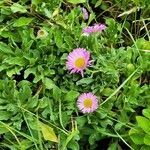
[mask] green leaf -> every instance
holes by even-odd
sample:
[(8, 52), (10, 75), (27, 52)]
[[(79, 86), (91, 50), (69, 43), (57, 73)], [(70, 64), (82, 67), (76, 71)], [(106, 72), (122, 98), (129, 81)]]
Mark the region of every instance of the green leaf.
[(4, 111), (0, 111), (0, 120), (9, 120), (7, 119), (11, 118), (11, 113)]
[(104, 96), (108, 96), (112, 94), (114, 91), (113, 89), (106, 87), (108, 88), (105, 88), (102, 92), (102, 93)]
[(92, 12), (89, 17), (88, 24), (89, 25), (95, 18), (95, 14)]
[(102, 0), (98, 0), (95, 5), (95, 8), (99, 6), (100, 4), (101, 6)]
[(36, 6), (41, 3), (42, 3), (43, 0), (32, 0), (31, 2), (33, 3), (31, 4)]
[(0, 134), (2, 134), (8, 132), (10, 131), (5, 127), (2, 125), (0, 125)]
[(116, 143), (112, 143), (108, 148), (108, 150), (117, 150), (118, 144)]
[(27, 140), (23, 140), (21, 141), (22, 149), (23, 150), (28, 149), (32, 147), (32, 141)]
[(62, 33), (60, 30), (55, 30), (54, 33), (55, 42), (56, 44), (59, 48), (62, 47), (63, 42)]
[(43, 75), (36, 74), (35, 79), (34, 77), (33, 83), (37, 83), (38, 82), (44, 78)]
[(76, 136), (80, 133), (78, 132), (80, 131), (72, 129), (72, 133), (71, 131), (68, 136), (67, 137), (67, 138), (64, 143), (63, 146), (62, 150), (66, 150), (68, 143), (71, 142), (72, 139), (76, 137), (74, 136)]
[(87, 1), (85, 0), (68, 0), (68, 2), (74, 4), (85, 3)]
[(73, 139), (74, 140), (72, 140), (68, 143), (67, 148), (73, 150), (80, 150), (79, 145), (79, 143)]
[(2, 62), (4, 63), (8, 63), (9, 65), (13, 65), (24, 66), (26, 63), (25, 59), (24, 59), (21, 57), (10, 57), (12, 58), (7, 58)]
[(86, 84), (87, 85), (93, 82), (94, 80), (95, 79), (88, 78), (84, 78), (76, 82), (77, 86), (78, 85)]
[(138, 123), (138, 126), (142, 128), (146, 133), (149, 132), (150, 132), (150, 120), (146, 118), (141, 116), (137, 116), (136, 119)]
[(150, 119), (150, 109), (143, 109), (142, 114), (146, 117)]
[(31, 23), (33, 19), (33, 18), (20, 17), (20, 18), (15, 21), (13, 25), (14, 27), (18, 27), (25, 26)]
[(58, 140), (53, 129), (54, 128), (52, 128), (45, 124), (41, 122), (39, 122), (39, 126), (40, 124), (41, 129), (44, 139), (49, 141), (58, 142)]
[(38, 96), (34, 96), (34, 97), (28, 99), (28, 102), (26, 104), (28, 108), (33, 108), (37, 106), (39, 101), (38, 98)]
[(27, 11), (25, 7), (17, 3), (15, 3), (10, 7), (12, 12), (15, 13), (17, 12), (26, 13)]
[(144, 142), (144, 133), (141, 132), (137, 129), (131, 129), (129, 132), (130, 137), (135, 144), (143, 144)]
[(30, 98), (32, 93), (32, 92), (29, 86), (28, 85), (24, 85), (22, 88), (21, 90), (20, 88), (19, 99), (22, 101), (24, 101)]
[(13, 54), (13, 52), (11, 48), (9, 46), (2, 42), (0, 42), (0, 52), (8, 54)]
[(6, 74), (10, 77), (12, 77), (12, 75), (17, 74), (19, 74), (22, 69), (22, 67), (18, 66), (13, 67), (15, 68), (9, 69), (7, 70)]
[(84, 128), (84, 126), (87, 122), (87, 118), (82, 116), (81, 118), (81, 116), (76, 118), (78, 126), (82, 128), (83, 126)]
[(44, 78), (43, 81), (43, 82), (47, 89), (52, 89), (56, 87), (54, 86), (56, 86), (52, 80), (48, 78)]
[(29, 68), (25, 70), (24, 75), (25, 80), (29, 75), (30, 74), (32, 74), (36, 76), (36, 68)]
[(145, 145), (144, 145), (139, 149), (142, 150), (150, 150), (150, 147)]
[(74, 100), (79, 96), (79, 92), (71, 90), (71, 91), (68, 92), (65, 97), (65, 100), (69, 101), (73, 101)]
[(56, 100), (60, 99), (61, 95), (61, 89), (56, 86), (53, 88), (53, 98)]
[(148, 134), (146, 134), (144, 138), (144, 142), (146, 145), (150, 145), (150, 135)]

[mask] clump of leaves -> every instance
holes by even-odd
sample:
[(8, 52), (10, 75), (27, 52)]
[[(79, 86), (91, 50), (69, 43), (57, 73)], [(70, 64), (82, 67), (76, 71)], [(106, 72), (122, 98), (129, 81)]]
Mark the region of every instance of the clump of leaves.
[(131, 138), (134, 143), (141, 146), (143, 150), (145, 147), (145, 149), (149, 149), (148, 146), (150, 146), (150, 141), (149, 143), (150, 139), (150, 109), (143, 109), (142, 113), (143, 113), (144, 116), (136, 116), (137, 123), (138, 123), (137, 127), (134, 128), (129, 131), (129, 134)]
[[(10, 1), (2, 0), (0, 3), (0, 66), (0, 132), (1, 136), (0, 149), (22, 150), (27, 149), (31, 150), (56, 149), (64, 150), (69, 149), (76, 150), (81, 149), (102, 149), (98, 146), (105, 145), (103, 149), (138, 149), (140, 143), (140, 148), (145, 149), (149, 149), (149, 131), (148, 127), (149, 123), (149, 85), (150, 47), (149, 24), (148, 20), (149, 4), (148, 0), (128, 1), (124, 0), (120, 1), (116, 0), (110, 1), (93, 0), (89, 1), (83, 0), (66, 0), (62, 1), (58, 0), (49, 0), (45, 1), (37, 0), (28, 1), (26, 0)], [(83, 78), (78, 74), (69, 74), (66, 68), (66, 59), (69, 52), (78, 47), (86, 48), (91, 54), (92, 63), (90, 67), (86, 70)], [(100, 105), (97, 111), (91, 114), (83, 114), (79, 112), (76, 106), (76, 101), (80, 94), (86, 92), (92, 92), (98, 97)], [(95, 34), (88, 36), (82, 36), (83, 28), (96, 23), (104, 23), (106, 26), (106, 30), (99, 34)], [(81, 6), (88, 10), (89, 16), (89, 20), (84, 20), (81, 9)], [(143, 114), (145, 117), (140, 116), (143, 108)], [(136, 126), (136, 119), (138, 123)]]

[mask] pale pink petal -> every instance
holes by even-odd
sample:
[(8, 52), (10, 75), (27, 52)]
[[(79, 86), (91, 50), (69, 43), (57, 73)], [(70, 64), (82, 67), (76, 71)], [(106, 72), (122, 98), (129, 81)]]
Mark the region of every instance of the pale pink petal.
[(103, 24), (94, 24), (93, 26), (89, 26), (84, 28), (83, 31), (83, 35), (88, 36), (90, 36), (88, 35), (92, 33), (103, 32), (101, 31), (105, 30), (106, 26)]
[[(93, 93), (89, 92), (90, 93), (84, 93), (80, 95), (77, 101), (77, 106), (81, 112), (86, 113), (91, 113), (95, 111), (98, 107), (98, 102), (97, 98)], [(86, 99), (90, 99), (92, 101), (92, 105), (93, 106), (89, 107), (84, 106), (84, 102)]]
[[(80, 73), (83, 78), (84, 74), (84, 70), (89, 66), (90, 62), (90, 54), (86, 49), (82, 48), (78, 48), (74, 49), (71, 53), (69, 53), (66, 64), (66, 68), (71, 72), (69, 73)], [(79, 58), (85, 59), (84, 60), (85, 63), (83, 67), (78, 67), (75, 65), (75, 61)]]

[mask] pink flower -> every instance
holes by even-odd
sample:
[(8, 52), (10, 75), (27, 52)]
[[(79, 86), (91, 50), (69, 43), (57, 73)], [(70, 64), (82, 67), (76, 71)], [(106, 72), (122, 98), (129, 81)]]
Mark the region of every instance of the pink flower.
[(80, 95), (77, 101), (77, 105), (80, 111), (82, 111), (84, 113), (91, 113), (95, 111), (98, 107), (98, 102), (97, 98), (93, 93), (89, 92), (90, 93), (84, 93)]
[(89, 16), (87, 10), (83, 7), (82, 6), (81, 11), (82, 11), (84, 20), (87, 20)]
[(66, 64), (67, 69), (71, 71), (70, 73), (81, 73), (81, 74), (83, 78), (83, 70), (85, 70), (89, 65), (90, 67), (90, 60), (89, 62), (90, 58), (90, 54), (86, 49), (82, 48), (77, 48), (75, 49), (71, 52), (70, 53), (68, 56)]
[(103, 32), (101, 31), (105, 30), (106, 26), (103, 24), (94, 24), (94, 26), (89, 26), (83, 29), (83, 35), (87, 36), (92, 33)]

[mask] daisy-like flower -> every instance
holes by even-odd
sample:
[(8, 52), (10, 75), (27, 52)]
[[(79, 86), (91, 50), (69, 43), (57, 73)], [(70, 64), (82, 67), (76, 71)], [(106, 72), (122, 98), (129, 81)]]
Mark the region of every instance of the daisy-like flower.
[(77, 48), (75, 49), (71, 52), (70, 53), (68, 56), (66, 64), (67, 69), (71, 71), (70, 73), (81, 73), (81, 74), (83, 78), (83, 72), (89, 65), (90, 67), (90, 54), (86, 49), (82, 48)]
[(83, 7), (82, 6), (81, 11), (82, 11), (84, 20), (87, 20), (89, 16), (87, 10)]
[(97, 98), (93, 93), (89, 92), (90, 93), (84, 93), (80, 95), (77, 101), (77, 105), (80, 111), (84, 113), (91, 113), (95, 111), (98, 107), (98, 102)]
[(101, 31), (105, 30), (106, 26), (103, 24), (94, 24), (93, 26), (89, 26), (84, 28), (83, 31), (83, 35), (87, 36), (92, 33), (103, 32)]

